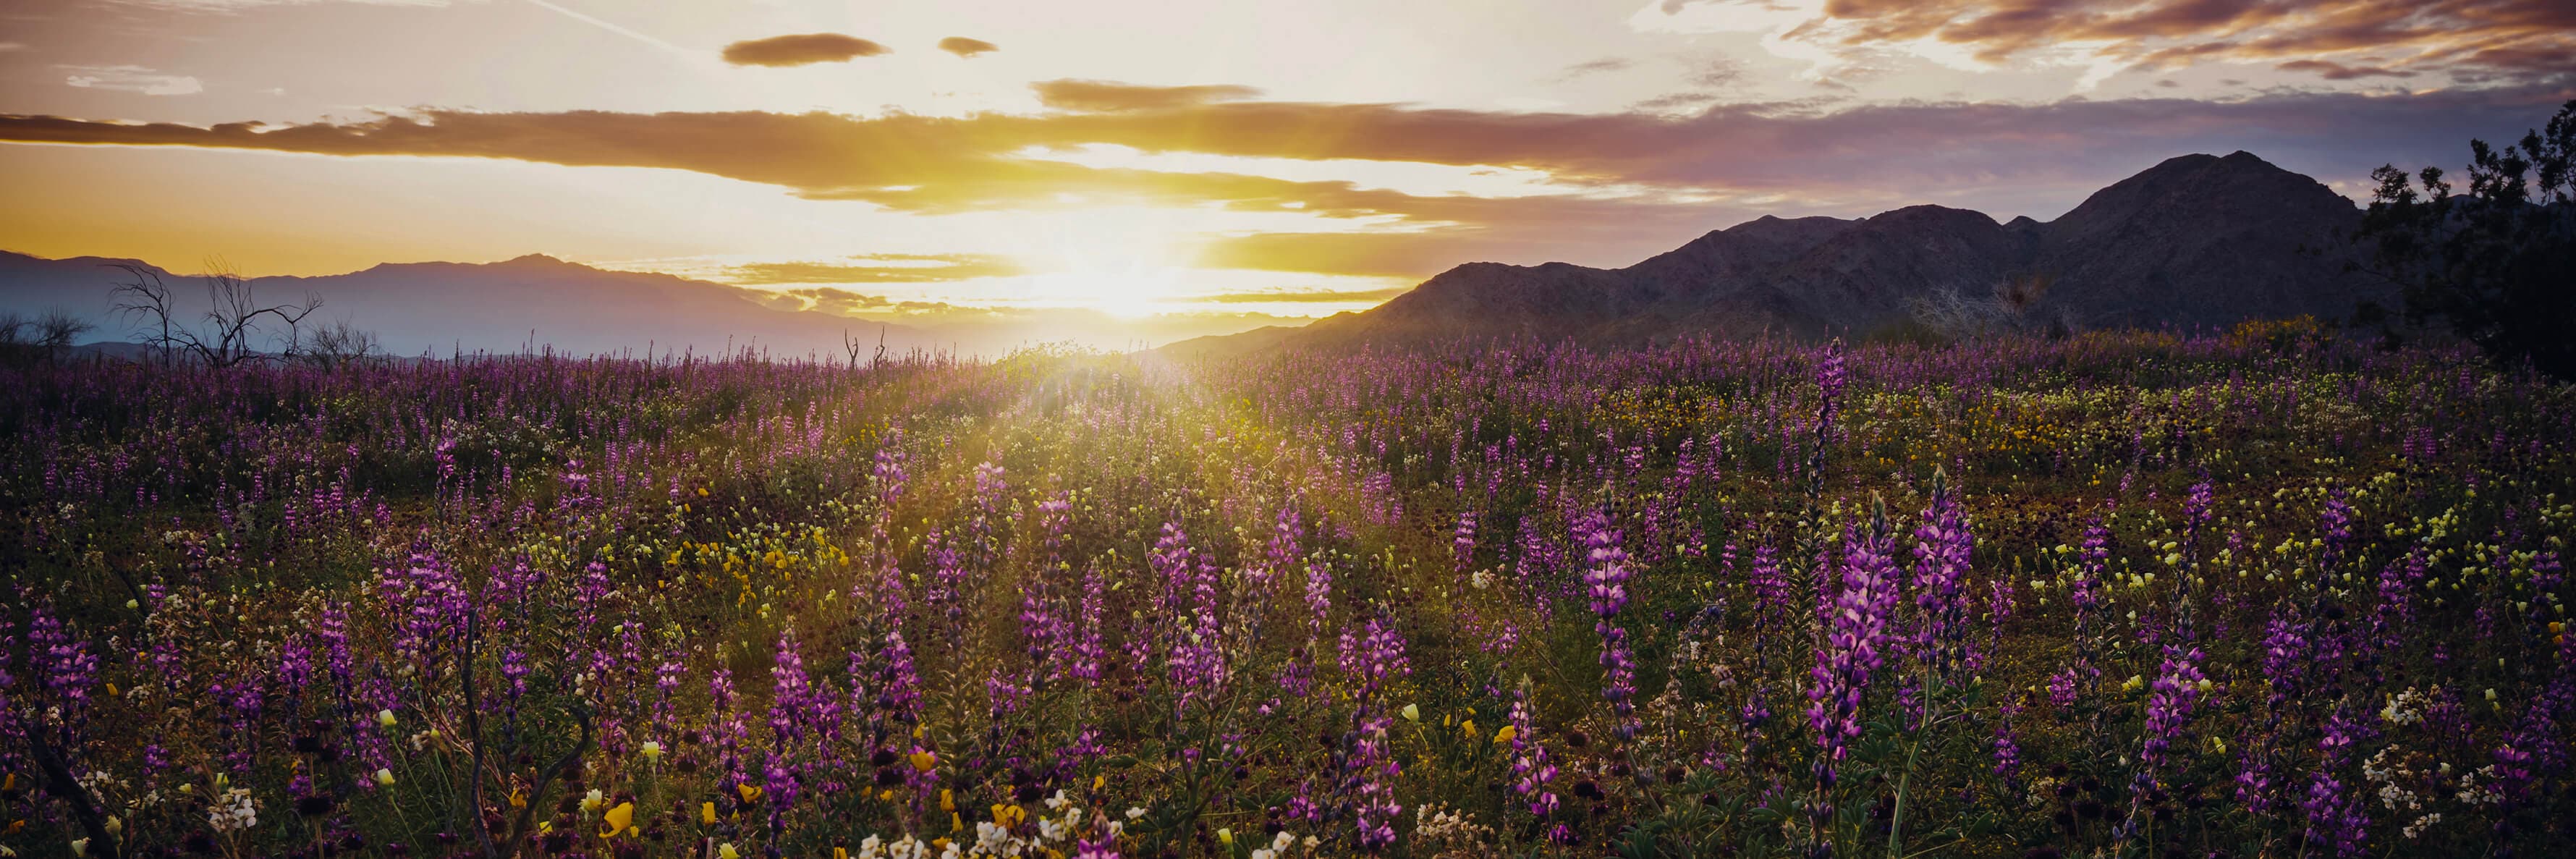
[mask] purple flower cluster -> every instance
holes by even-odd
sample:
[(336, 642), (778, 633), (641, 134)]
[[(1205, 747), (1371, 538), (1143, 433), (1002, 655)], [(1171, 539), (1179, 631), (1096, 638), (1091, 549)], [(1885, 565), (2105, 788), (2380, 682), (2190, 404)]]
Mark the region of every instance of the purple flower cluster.
[(1889, 623), (1897, 604), (1896, 571), (1889, 538), (1875, 527), (1866, 532), (1847, 528), (1843, 539), (1845, 550), (1840, 569), (1842, 588), (1831, 606), (1810, 678), (1808, 720), (1823, 750), (1816, 767), (1819, 782), (1830, 785), (1851, 741), (1861, 736), (1861, 706), (1874, 672), (1884, 663), (1883, 649), (1890, 636)]
[(1916, 612), (1912, 646), (1933, 674), (1954, 685), (1963, 679), (1957, 675), (1965, 666), (1966, 601), (1964, 589), (1974, 548), (1974, 537), (1966, 525), (1964, 512), (1956, 494), (1936, 474), (1936, 485), (1915, 535), (1914, 564), (1910, 588)]
[(1604, 669), (1603, 696), (1613, 707), (1614, 733), (1622, 740), (1632, 739), (1640, 729), (1634, 715), (1635, 661), (1627, 640), (1628, 631), (1612, 622), (1628, 601), (1626, 585), (1631, 577), (1629, 557), (1621, 545), (1619, 532), (1611, 526), (1605, 512), (1593, 511), (1576, 524), (1575, 535), (1586, 551), (1586, 566), (1582, 575), (1589, 604), (1596, 617), (1596, 631), (1601, 639), (1600, 662)]

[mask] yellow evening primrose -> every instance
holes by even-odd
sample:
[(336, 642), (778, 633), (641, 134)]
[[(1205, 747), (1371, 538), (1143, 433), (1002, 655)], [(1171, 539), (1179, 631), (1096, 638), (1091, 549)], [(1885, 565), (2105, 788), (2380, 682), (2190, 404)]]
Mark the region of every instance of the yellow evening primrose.
[(602, 838), (612, 837), (631, 826), (634, 809), (633, 802), (623, 802), (604, 813), (605, 830), (601, 834)]

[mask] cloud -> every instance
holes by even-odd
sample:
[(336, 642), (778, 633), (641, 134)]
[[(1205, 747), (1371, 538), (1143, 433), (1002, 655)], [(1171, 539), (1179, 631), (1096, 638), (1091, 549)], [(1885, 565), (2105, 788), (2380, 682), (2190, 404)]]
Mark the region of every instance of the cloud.
[(201, 93), (204, 87), (196, 77), (160, 74), (149, 68), (131, 65), (111, 66), (58, 66), (68, 72), (66, 84), (72, 87), (136, 93), (155, 96), (181, 96)]
[(24, 43), (16, 42), (0, 42), (0, 53), (10, 52), (22, 50), (27, 47)]
[(2303, 72), (2313, 72), (2328, 80), (2345, 80), (2375, 77), (2409, 78), (2417, 76), (2417, 72), (2370, 66), (2349, 66), (2325, 60), (2296, 60), (2278, 64), (2276, 68), (2286, 71)]
[(740, 66), (784, 67), (843, 61), (888, 53), (891, 49), (874, 42), (838, 33), (817, 33), (780, 36), (734, 42), (723, 48), (722, 57), (726, 62)]
[(760, 293), (755, 296), (760, 300), (783, 309), (817, 311), (840, 315), (867, 313), (876, 314), (943, 314), (960, 313), (979, 316), (987, 312), (982, 308), (972, 308), (940, 302), (895, 300), (885, 296), (861, 293), (835, 287), (809, 287), (805, 288)]
[(1704, 109), (1725, 99), (1725, 93), (1709, 91), (1682, 91), (1657, 96), (1637, 102), (1631, 107), (1636, 110), (1659, 113), (1688, 112)]
[(953, 281), (981, 277), (1019, 275), (1027, 270), (1009, 257), (973, 254), (873, 254), (849, 257), (862, 262), (778, 262), (746, 264), (729, 268), (725, 279), (739, 285), (806, 284), (817, 283), (919, 283)]
[[(1211, 242), (1202, 265), (1386, 276), (1423, 274), (1462, 260), (1627, 262), (1714, 227), (1766, 212), (1860, 214), (1922, 201), (1968, 206), (2003, 215), (2061, 211), (2094, 189), (2175, 154), (2247, 150), (2328, 181), (2356, 180), (2381, 163), (2455, 163), (2468, 136), (2510, 136), (2538, 123), (2576, 90), (2533, 86), (2395, 94), (2277, 92), (2227, 102), (2156, 98), (2040, 103), (1724, 104), (1691, 115), (1526, 113), (1338, 103), (1215, 101), (1198, 89), (1085, 84), (1064, 101), (1100, 110), (960, 116), (721, 113), (496, 113), (430, 109), (358, 121), (200, 126), (0, 115), (0, 141), (249, 149), (323, 154), (482, 157), (556, 164), (676, 169), (777, 186), (808, 198), (857, 200), (911, 213), (1084, 208), (1111, 203), (1298, 212), (1325, 219), (1373, 219), (1362, 233), (1318, 222), (1313, 233), (1277, 233)], [(1232, 172), (1182, 172), (1088, 166), (1046, 159), (1047, 149), (1109, 143), (1138, 150), (1317, 160), (1353, 159), (1514, 168), (1546, 173), (1563, 193), (1510, 197), (1411, 194), (1344, 181), (1302, 181)], [(801, 272), (859, 284), (964, 274), (990, 262), (859, 258)], [(785, 277), (785, 270), (751, 269), (743, 277)]]
[(999, 50), (998, 46), (992, 43), (976, 39), (952, 36), (943, 39), (937, 44), (938, 49), (954, 54), (960, 57), (970, 58), (980, 54)]
[[(1301, 182), (1247, 175), (1092, 168), (1018, 153), (1101, 142), (1145, 151), (1327, 160), (1352, 159), (1521, 168), (1545, 172), (1570, 190), (1634, 186), (1698, 192), (1964, 187), (2062, 177), (2069, 166), (2135, 168), (2192, 149), (2353, 152), (2373, 162), (2434, 144), (2447, 153), (2468, 133), (2518, 130), (2543, 118), (2571, 94), (2566, 88), (2517, 88), (2402, 95), (2286, 92), (2230, 101), (2149, 98), (2028, 104), (1915, 102), (1826, 109), (1801, 103), (1723, 105), (1694, 115), (1521, 113), (1342, 103), (1236, 102), (1093, 113), (851, 116), (826, 113), (502, 113), (433, 109), (343, 123), (186, 125), (0, 115), (0, 140), (253, 149), (329, 154), (487, 157), (579, 166), (634, 166), (679, 169), (789, 188), (809, 197), (869, 200), (902, 209), (1011, 206), (1025, 198), (1096, 194), (1262, 206), (1302, 201), (1317, 212), (1467, 214), (1510, 198), (1411, 196), (1338, 182)], [(1119, 86), (1125, 104), (1185, 102), (1200, 95)]]
[(1629, 68), (1633, 63), (1631, 59), (1620, 57), (1608, 57), (1567, 66), (1555, 79), (1560, 82), (1597, 74), (1619, 71)]
[(112, 4), (203, 13), (231, 13), (261, 7), (288, 5), (308, 5), (318, 2), (341, 2), (361, 5), (439, 7), (451, 5), (450, 0), (107, 0)]
[(1746, 75), (1745, 66), (1741, 61), (1726, 57), (1716, 57), (1703, 62), (1694, 67), (1688, 79), (1692, 84), (1703, 87), (1724, 87), (1739, 83)]
[(1660, 0), (1637, 13), (1629, 22), (1641, 30), (1760, 33), (1768, 51), (1810, 62), (1817, 76), (1891, 56), (1909, 56), (1961, 67), (1993, 67), (2013, 63), (2085, 67), (2084, 86), (2127, 68), (2161, 69), (2207, 62), (2317, 61), (2321, 72), (2369, 53), (2386, 59), (2364, 66), (2382, 73), (2436, 71), (2531, 78), (2576, 72), (2576, 5), (2560, 0), (2324, 0), (2252, 3), (2248, 0), (2025, 0), (2000, 4), (1971, 0)]
[(1237, 292), (1195, 297), (1191, 300), (1219, 304), (1278, 303), (1378, 303), (1408, 291), (1412, 287), (1393, 287), (1371, 290), (1294, 290)]
[(1042, 104), (1057, 109), (1086, 112), (1112, 112), (1158, 110), (1193, 107), (1210, 103), (1254, 98), (1262, 93), (1258, 88), (1239, 85), (1207, 85), (1160, 87), (1088, 80), (1061, 79), (1031, 84)]

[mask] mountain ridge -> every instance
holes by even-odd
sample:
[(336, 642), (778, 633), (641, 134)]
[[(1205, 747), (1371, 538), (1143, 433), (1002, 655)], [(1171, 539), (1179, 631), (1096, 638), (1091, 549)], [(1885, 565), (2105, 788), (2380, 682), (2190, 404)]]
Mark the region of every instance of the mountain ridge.
[[(347, 319), (377, 335), (387, 355), (521, 351), (532, 341), (571, 354), (693, 350), (701, 354), (750, 347), (781, 355), (841, 357), (844, 331), (896, 350), (941, 348), (945, 340), (921, 329), (772, 307), (746, 288), (666, 274), (601, 269), (535, 253), (495, 262), (389, 262), (342, 274), (265, 276), (248, 279), (266, 302), (301, 302), (310, 294), (323, 299), (314, 325)], [(52, 259), (0, 249), (0, 310), (32, 315), (58, 308), (91, 323), (105, 336), (134, 328), (133, 320), (115, 312), (113, 289), (128, 276), (112, 267), (133, 264), (163, 279), (181, 305), (176, 317), (193, 322), (206, 310), (205, 293), (191, 282), (197, 279), (131, 259), (91, 256)]]
[[(1276, 349), (1422, 345), (1446, 340), (1533, 337), (1612, 345), (1683, 336), (1853, 336), (1920, 323), (1928, 307), (2012, 307), (1999, 321), (2022, 326), (2219, 326), (2250, 318), (2311, 314), (2342, 318), (2364, 301), (2390, 302), (2391, 291), (2345, 274), (2335, 239), (2360, 221), (2356, 205), (2317, 181), (2243, 152), (2175, 156), (2098, 190), (2065, 214), (2045, 223), (2023, 215), (2001, 222), (1982, 212), (1928, 204), (1905, 206), (1858, 219), (1765, 216), (1708, 232), (1674, 249), (1617, 269), (1564, 264), (1461, 263), (1372, 310), (1335, 315), (1295, 329), (1200, 338), (1163, 347), (1169, 355), (1228, 354)], [(2000, 297), (2009, 285), (2018, 290), (2009, 306)]]

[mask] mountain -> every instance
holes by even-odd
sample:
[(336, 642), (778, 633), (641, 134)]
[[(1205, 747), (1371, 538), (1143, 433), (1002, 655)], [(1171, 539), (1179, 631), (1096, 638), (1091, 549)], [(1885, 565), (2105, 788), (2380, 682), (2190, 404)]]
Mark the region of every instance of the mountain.
[[(487, 264), (438, 262), (383, 264), (359, 272), (317, 277), (259, 277), (249, 281), (264, 303), (301, 302), (309, 296), (322, 298), (322, 307), (306, 324), (324, 326), (343, 319), (376, 335), (384, 352), (397, 356), (519, 351), (531, 344), (570, 354), (693, 350), (702, 356), (751, 345), (779, 356), (842, 356), (844, 331), (864, 340), (872, 353), (881, 333), (889, 349), (935, 348), (946, 343), (924, 332), (821, 313), (786, 310), (762, 303), (750, 289), (662, 274), (602, 270), (538, 254)], [(32, 317), (53, 310), (66, 311), (97, 326), (91, 337), (107, 340), (138, 339), (136, 320), (114, 312), (114, 287), (131, 278), (118, 264), (136, 265), (162, 278), (182, 304), (178, 317), (194, 323), (209, 306), (200, 278), (172, 273), (131, 260), (93, 257), (50, 259), (0, 251), (0, 312)]]
[[(2206, 326), (2302, 314), (2346, 318), (2362, 300), (2391, 303), (2391, 291), (2344, 274), (2336, 233), (2358, 225), (2359, 209), (2324, 185), (2240, 151), (2223, 157), (2201, 154), (2176, 157), (2112, 185), (2051, 223), (2019, 217), (2003, 224), (1980, 212), (1927, 205), (1906, 207), (1863, 219), (1765, 217), (1706, 234), (1682, 247), (1621, 269), (1599, 269), (1562, 263), (1522, 266), (1480, 262), (1459, 265), (1372, 310), (1336, 315), (1300, 329), (1270, 329), (1165, 346), (1171, 354), (1234, 354), (1272, 349), (1419, 345), (1443, 340), (1531, 337), (1611, 345), (1686, 335), (1861, 336), (1941, 318), (1926, 306), (1981, 310), (1971, 318), (2019, 326)], [(2022, 287), (2012, 313), (1997, 298), (2007, 284)]]

